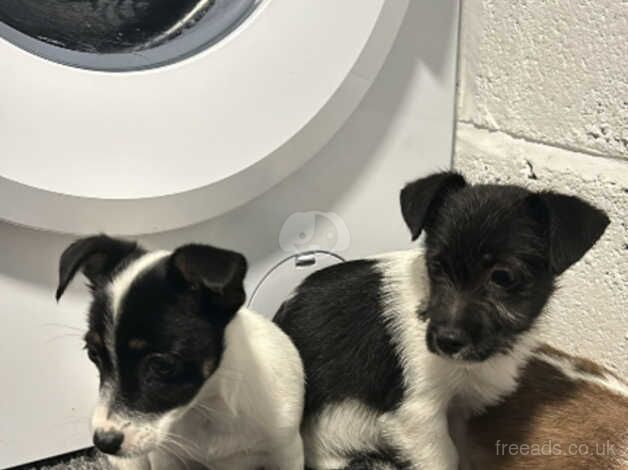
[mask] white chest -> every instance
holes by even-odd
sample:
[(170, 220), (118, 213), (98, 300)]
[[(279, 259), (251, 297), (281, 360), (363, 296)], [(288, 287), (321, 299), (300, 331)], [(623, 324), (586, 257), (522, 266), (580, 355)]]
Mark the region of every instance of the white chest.
[(174, 440), (178, 442), (175, 447), (186, 447), (180, 453), (185, 454), (193, 460), (206, 465), (227, 460), (237, 460), (245, 455), (265, 448), (264, 435), (261, 429), (249, 420), (236, 416), (220, 402), (217, 400), (213, 402), (198, 404), (187, 412), (183, 419), (173, 425), (170, 431)]

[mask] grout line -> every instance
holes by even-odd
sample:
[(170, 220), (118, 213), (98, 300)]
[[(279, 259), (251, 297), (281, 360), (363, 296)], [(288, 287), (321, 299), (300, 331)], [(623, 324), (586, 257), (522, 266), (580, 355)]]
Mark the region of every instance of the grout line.
[(611, 155), (598, 153), (592, 151), (549, 142), (536, 139), (519, 134), (503, 130), (478, 125), (471, 121), (463, 120), (458, 120), (457, 125), (462, 124), (469, 125), (478, 130), (482, 130), (494, 133), (501, 133), (515, 139), (521, 140), (533, 144), (547, 146), (596, 158), (601, 158), (621, 162), (628, 164), (628, 156)]

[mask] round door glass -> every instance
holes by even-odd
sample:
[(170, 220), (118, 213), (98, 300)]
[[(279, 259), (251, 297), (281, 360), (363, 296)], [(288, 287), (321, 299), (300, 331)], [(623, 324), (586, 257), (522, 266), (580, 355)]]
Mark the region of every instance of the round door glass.
[(253, 10), (261, 0), (0, 0), (0, 36), (23, 49), (59, 63), (89, 69), (113, 71), (125, 71), (149, 68), (171, 63), (194, 54), (218, 42), (236, 28)]

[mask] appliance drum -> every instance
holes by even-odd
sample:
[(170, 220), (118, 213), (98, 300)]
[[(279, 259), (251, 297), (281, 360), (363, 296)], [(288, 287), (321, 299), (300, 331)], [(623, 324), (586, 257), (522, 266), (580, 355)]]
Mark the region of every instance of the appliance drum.
[(190, 56), (216, 43), (233, 31), (254, 9), (260, 0), (137, 0), (1, 0), (0, 5), (0, 36), (25, 50), (58, 63), (82, 68), (107, 71), (126, 71), (150, 68), (168, 64)]

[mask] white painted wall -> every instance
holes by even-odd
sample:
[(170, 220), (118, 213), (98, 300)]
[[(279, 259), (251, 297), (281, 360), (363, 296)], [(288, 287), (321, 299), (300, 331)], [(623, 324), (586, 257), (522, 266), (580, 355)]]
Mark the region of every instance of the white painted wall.
[(533, 188), (550, 188), (582, 196), (609, 212), (612, 222), (596, 247), (562, 277), (560, 289), (551, 303), (544, 331), (552, 345), (605, 362), (624, 376), (628, 375), (628, 128), (628, 2), (617, 0), (468, 0), (463, 2), (460, 52), (458, 122), (454, 163), (471, 181), (487, 181), (523, 184)]

